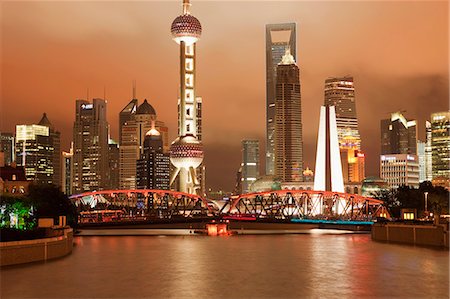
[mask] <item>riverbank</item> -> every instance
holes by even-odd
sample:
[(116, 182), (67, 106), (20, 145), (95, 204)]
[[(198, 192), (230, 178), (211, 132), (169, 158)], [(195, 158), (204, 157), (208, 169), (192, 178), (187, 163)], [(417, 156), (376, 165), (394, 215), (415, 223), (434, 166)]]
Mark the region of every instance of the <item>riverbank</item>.
[(449, 233), (448, 224), (426, 224), (422, 225), (420, 224), (398, 223), (375, 223), (372, 227), (372, 240), (376, 241), (408, 244), (413, 245), (430, 246), (446, 248), (449, 249)]
[(61, 236), (37, 239), (29, 240), (5, 242), (0, 242), (0, 266), (7, 266), (48, 260), (62, 257), (71, 253), (73, 246), (73, 230), (70, 228), (62, 228), (63, 233)]

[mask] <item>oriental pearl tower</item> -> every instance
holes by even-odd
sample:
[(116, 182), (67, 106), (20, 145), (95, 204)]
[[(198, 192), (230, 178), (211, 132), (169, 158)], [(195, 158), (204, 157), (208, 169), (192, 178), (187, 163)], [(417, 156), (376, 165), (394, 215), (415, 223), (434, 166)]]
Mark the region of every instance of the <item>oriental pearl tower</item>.
[(191, 194), (199, 194), (200, 185), (197, 178), (197, 169), (203, 161), (203, 147), (197, 136), (197, 100), (195, 91), (196, 43), (200, 37), (202, 29), (199, 20), (190, 14), (190, 4), (189, 0), (183, 0), (183, 14), (175, 18), (171, 26), (171, 31), (173, 39), (180, 47), (180, 92), (178, 129), (179, 137), (172, 142), (170, 149), (170, 160), (176, 169), (172, 174), (170, 184), (172, 185), (177, 177), (179, 182), (179, 191)]

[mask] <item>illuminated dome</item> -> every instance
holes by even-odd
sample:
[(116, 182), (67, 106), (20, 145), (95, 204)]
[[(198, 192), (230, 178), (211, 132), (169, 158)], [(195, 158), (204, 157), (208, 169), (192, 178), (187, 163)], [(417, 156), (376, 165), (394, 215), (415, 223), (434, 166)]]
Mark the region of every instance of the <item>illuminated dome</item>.
[(171, 26), (171, 31), (173, 38), (178, 44), (182, 41), (188, 44), (195, 43), (200, 37), (202, 32), (202, 28), (199, 20), (195, 17), (187, 13), (175, 18)]
[(172, 144), (170, 148), (170, 159), (173, 165), (178, 168), (186, 168), (186, 169), (191, 167), (196, 168), (202, 163), (203, 159), (203, 148), (202, 144), (198, 141), (196, 137), (189, 135), (177, 138)]

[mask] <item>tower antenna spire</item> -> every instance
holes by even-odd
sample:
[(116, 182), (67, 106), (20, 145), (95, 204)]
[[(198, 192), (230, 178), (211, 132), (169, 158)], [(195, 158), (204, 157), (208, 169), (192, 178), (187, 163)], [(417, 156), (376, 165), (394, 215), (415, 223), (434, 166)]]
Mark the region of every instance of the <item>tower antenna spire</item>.
[(183, 0), (183, 14), (190, 14), (190, 7), (191, 5), (190, 0)]
[(133, 99), (136, 99), (136, 80), (133, 80), (132, 89), (133, 87), (133, 95), (132, 93)]

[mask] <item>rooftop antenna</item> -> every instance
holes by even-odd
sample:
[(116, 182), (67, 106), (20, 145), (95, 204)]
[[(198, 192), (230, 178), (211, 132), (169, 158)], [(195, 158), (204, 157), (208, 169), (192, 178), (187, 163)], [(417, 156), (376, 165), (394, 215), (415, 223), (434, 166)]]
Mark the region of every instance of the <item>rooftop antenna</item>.
[(106, 100), (106, 88), (104, 85), (104, 100)]
[(89, 88), (87, 88), (87, 96), (86, 100), (89, 101)]
[(131, 99), (136, 99), (136, 80), (133, 80), (133, 98)]

